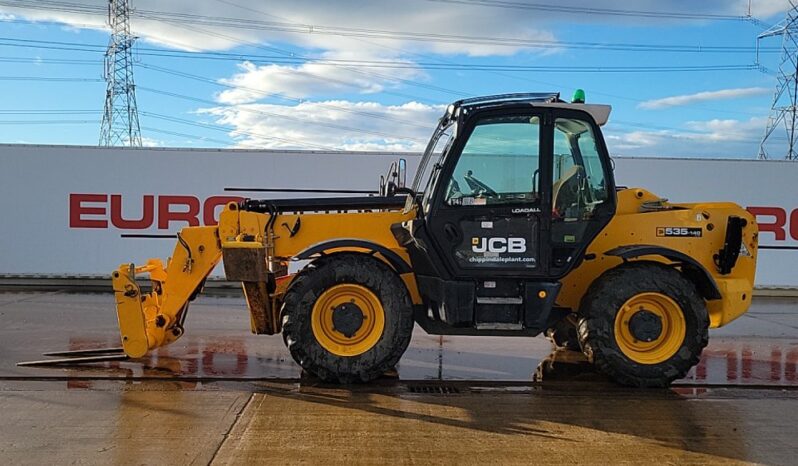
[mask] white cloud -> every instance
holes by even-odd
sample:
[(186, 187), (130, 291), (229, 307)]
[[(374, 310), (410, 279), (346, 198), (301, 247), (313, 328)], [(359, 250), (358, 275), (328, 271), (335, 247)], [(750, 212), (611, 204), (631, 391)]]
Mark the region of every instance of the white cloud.
[[(285, 93), (291, 97), (304, 98), (312, 95), (317, 97), (336, 93), (355, 92), (364, 94), (379, 93), (389, 87), (396, 87), (397, 79), (424, 79), (426, 75), (419, 69), (414, 67), (412, 62), (408, 62), (408, 68), (392, 70), (390, 75), (369, 72), (355, 66), (330, 66), (312, 61), (299, 65), (282, 65), (272, 64), (259, 66), (249, 62), (239, 64), (240, 72), (229, 78), (220, 80), (225, 85), (235, 87), (221, 92), (216, 96), (218, 101), (225, 104), (237, 104), (257, 101), (272, 94)], [(329, 53), (323, 58), (332, 59), (341, 55)], [(377, 57), (362, 57), (361, 59), (380, 59)]]
[[(783, 15), (790, 7), (788, 0), (752, 0), (751, 7), (752, 16), (763, 18), (768, 18), (778, 14)], [(748, 0), (738, 0), (738, 3), (742, 11), (747, 12), (748, 4)]]
[(344, 150), (372, 150), (421, 151), (445, 107), (433, 106), (413, 102), (392, 106), (371, 102), (338, 101), (305, 102), (292, 106), (269, 104), (249, 104), (203, 109), (201, 113), (212, 115), (219, 124), (233, 126), (230, 136), (236, 140), (236, 146), (244, 148), (298, 148), (302, 149), (328, 147)]
[(147, 137), (142, 137), (142, 146), (145, 147), (162, 147), (165, 145), (162, 141), (155, 139)]
[(667, 132), (663, 131), (639, 131), (634, 131), (616, 134), (610, 133), (604, 134), (606, 139), (611, 153), (618, 151), (623, 151), (634, 150), (642, 148), (649, 148), (661, 143)]
[(611, 153), (616, 155), (643, 156), (684, 156), (713, 158), (722, 157), (755, 157), (759, 139), (763, 134), (767, 118), (757, 117), (746, 120), (720, 119), (686, 122), (683, 128), (623, 131), (611, 125), (607, 127), (605, 135)]
[(646, 101), (639, 104), (637, 108), (652, 110), (687, 105), (709, 101), (724, 100), (755, 96), (766, 94), (772, 92), (772, 88), (758, 87), (743, 88), (725, 89), (714, 91), (708, 91), (691, 94), (673, 96)]
[(689, 121), (684, 125), (695, 132), (697, 132), (687, 139), (698, 139), (702, 140), (727, 142), (742, 141), (749, 141), (762, 136), (766, 124), (767, 118), (759, 117), (755, 117), (748, 120), (720, 119), (716, 119), (705, 121)]

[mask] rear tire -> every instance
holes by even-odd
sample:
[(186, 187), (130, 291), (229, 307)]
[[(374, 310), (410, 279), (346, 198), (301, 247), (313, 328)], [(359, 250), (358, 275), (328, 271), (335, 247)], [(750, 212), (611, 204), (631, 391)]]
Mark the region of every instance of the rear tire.
[(707, 345), (709, 320), (704, 301), (693, 284), (672, 267), (652, 262), (635, 262), (622, 265), (605, 273), (592, 284), (582, 301), (578, 329), (580, 343), (585, 354), (599, 369), (620, 384), (641, 387), (665, 387), (675, 380), (684, 377), (692, 367), (699, 362), (702, 350)]
[[(283, 338), (294, 360), (304, 369), (325, 381), (342, 383), (367, 382), (377, 378), (395, 366), (409, 345), (414, 324), (412, 306), (406, 287), (396, 272), (378, 259), (363, 254), (351, 253), (339, 253), (323, 257), (311, 263), (296, 276), (286, 292), (282, 309)], [(337, 307), (348, 306), (346, 302), (336, 307), (335, 294), (340, 289), (355, 295), (363, 309), (354, 310), (364, 319), (358, 318), (360, 325), (349, 322), (350, 330), (343, 333), (327, 324), (325, 328), (319, 313)], [(351, 309), (343, 312), (351, 319)], [(374, 324), (375, 318), (383, 319), (378, 325)], [(323, 311), (319, 311), (323, 304), (328, 304)], [(349, 295), (341, 295), (347, 300)]]

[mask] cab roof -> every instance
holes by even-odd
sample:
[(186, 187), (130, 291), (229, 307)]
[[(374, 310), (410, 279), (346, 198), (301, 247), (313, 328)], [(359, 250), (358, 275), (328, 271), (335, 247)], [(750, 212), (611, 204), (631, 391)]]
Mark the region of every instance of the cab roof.
[(450, 105), (444, 118), (456, 116), (461, 108), (471, 110), (502, 106), (508, 104), (529, 104), (535, 107), (552, 108), (568, 108), (586, 111), (590, 114), (599, 126), (606, 125), (611, 111), (611, 106), (607, 105), (575, 103), (569, 103), (560, 99), (560, 93), (511, 93), (470, 98), (457, 101)]

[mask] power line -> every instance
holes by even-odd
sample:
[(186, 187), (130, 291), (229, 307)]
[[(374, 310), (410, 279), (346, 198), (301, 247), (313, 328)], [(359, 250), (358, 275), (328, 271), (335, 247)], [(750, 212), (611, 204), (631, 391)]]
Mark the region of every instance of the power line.
[[(349, 37), (366, 37), (380, 39), (398, 39), (415, 41), (539, 48), (597, 48), (605, 50), (650, 52), (657, 51), (665, 52), (742, 53), (754, 51), (751, 47), (652, 44), (581, 42), (535, 39), (526, 39), (507, 37), (473, 36), (427, 32), (386, 30), (378, 29), (331, 26), (281, 21), (265, 21), (256, 19), (223, 17), (164, 11), (148, 10), (136, 10), (133, 15), (149, 20), (186, 23), (194, 25), (200, 24), (233, 29), (269, 30), (289, 33), (331, 35)], [(739, 16), (699, 14), (685, 14), (637, 11), (582, 8), (585, 12), (600, 11), (640, 15), (646, 13), (654, 16), (668, 14), (677, 19), (697, 18), (706, 19), (747, 19), (747, 17)], [(1, 0), (0, 5), (9, 5), (17, 7), (47, 9), (74, 12), (76, 7), (80, 7), (81, 11), (86, 12), (86, 7), (77, 5), (65, 10), (66, 5), (76, 5), (63, 2), (30, 2)], [(571, 7), (548, 6), (547, 8), (558, 8), (571, 13)], [(466, 0), (428, 0), (458, 2), (477, 4)], [(534, 5), (518, 4), (538, 8), (547, 7), (539, 4)], [(511, 5), (515, 2), (503, 2)]]
[(103, 79), (95, 78), (71, 77), (59, 77), (27, 76), (0, 76), (0, 81), (34, 81), (57, 82), (103, 82)]
[(18, 109), (4, 109), (0, 110), (0, 114), (5, 115), (78, 115), (97, 114), (101, 114), (102, 112), (98, 110), (84, 110), (50, 109), (26, 109), (22, 110)]
[(9, 7), (15, 8), (65, 12), (68, 13), (76, 13), (92, 15), (104, 15), (108, 12), (105, 8), (96, 6), (76, 3), (42, 0), (29, 1), (21, 0), (3, 0), (0, 4)]
[(288, 22), (265, 21), (251, 19), (216, 17), (184, 13), (137, 10), (136, 15), (142, 18), (159, 21), (178, 22), (236, 29), (268, 30), (295, 34), (316, 35), (329, 35), (347, 37), (363, 37), (381, 39), (404, 40), (426, 42), (537, 48), (598, 48), (604, 50), (637, 51), (644, 52), (660, 51), (667, 52), (728, 51), (745, 52), (752, 51), (750, 47), (708, 46), (694, 45), (671, 45), (651, 44), (607, 43), (580, 41), (563, 41), (539, 39), (527, 39), (506, 37), (472, 36), (426, 32), (402, 31), (317, 25)]
[[(311, 63), (315, 65), (344, 66), (355, 66), (364, 68), (415, 69), (419, 68), (435, 70), (525, 72), (607, 72), (622, 73), (645, 72), (682, 72), (707, 71), (758, 70), (759, 66), (755, 64), (687, 65), (659, 66), (605, 66), (597, 65), (575, 66), (517, 65), (458, 63), (444, 63), (379, 60), (340, 60), (320, 58), (255, 55), (214, 52), (196, 52), (172, 51), (160, 49), (142, 48), (136, 50), (139, 56), (151, 56), (177, 58), (210, 59), (237, 61), (266, 62), (270, 64), (298, 64)], [(78, 47), (61, 48), (49, 45), (15, 44), (2, 43), (10, 39), (0, 38), (0, 46), (27, 46), (35, 48), (92, 52), (100, 52), (92, 48), (82, 49)], [(466, 94), (461, 92), (435, 86), (439, 90), (453, 93)], [(423, 84), (404, 79), (405, 83)], [(315, 76), (313, 74), (300, 70), (297, 72)], [(335, 81), (327, 77), (321, 79)], [(392, 76), (387, 79), (398, 79)]]
[[(550, 68), (545, 66), (537, 65), (496, 65), (476, 63), (468, 63), (446, 62), (441, 63), (429, 62), (415, 62), (404, 60), (366, 60), (321, 58), (297, 56), (267, 55), (215, 52), (190, 52), (150, 48), (136, 48), (136, 54), (140, 56), (227, 61), (247, 61), (257, 64), (312, 64), (316, 66), (326, 66), (395, 69), (415, 69), (473, 71), (492, 71), (497, 70), (522, 72)], [(92, 48), (83, 48), (75, 46), (62, 47), (54, 45), (6, 43), (10, 39), (0, 38), (0, 46), (99, 53), (103, 51)], [(388, 80), (396, 80), (415, 85), (424, 84), (419, 82), (395, 77), (368, 73)], [(435, 90), (445, 91), (449, 93), (464, 93), (436, 86), (430, 86)], [(562, 66), (557, 68), (577, 69), (581, 67), (566, 67)], [(84, 63), (95, 63), (88, 60), (83, 60)], [(33, 61), (37, 58), (30, 58), (25, 60)], [(42, 42), (55, 43), (50, 41), (33, 41)], [(241, 42), (242, 46), (250, 43)], [(351, 71), (361, 71), (352, 68)], [(750, 49), (751, 54), (756, 50)]]
[[(190, 52), (159, 49), (137, 48), (137, 53), (142, 56), (157, 56), (175, 58), (182, 58), (216, 60), (263, 62), (285, 64), (298, 64), (311, 63), (315, 65), (334, 66), (356, 66), (366, 68), (420, 68), (443, 69), (480, 69), (489, 70), (494, 67), (523, 70), (530, 67), (526, 65), (490, 65), (482, 63), (461, 63), (453, 62), (446, 64), (430, 62), (413, 62), (405, 60), (368, 60), (346, 59), (335, 59), (320, 57), (287, 56), (216, 52)], [(752, 47), (744, 50), (733, 50), (729, 48), (722, 53), (741, 52), (753, 54), (756, 50)], [(694, 52), (699, 53), (709, 50), (697, 46)], [(764, 53), (776, 53), (777, 49), (759, 50)]]
[(153, 133), (158, 133), (168, 135), (188, 138), (194, 140), (206, 142), (210, 142), (226, 146), (231, 143), (228, 141), (223, 141), (203, 136), (199, 136), (180, 132), (166, 130), (155, 128), (150, 127), (142, 126), (142, 130)]
[[(587, 7), (538, 3), (517, 2), (502, 0), (426, 0), (431, 2), (444, 3), (454, 3), (515, 9), (555, 12), (573, 14), (585, 14), (611, 16), (623, 16), (695, 20), (745, 21), (750, 19), (751, 15), (729, 15), (705, 13), (693, 13), (670, 11), (659, 11)], [(102, 14), (105, 10), (95, 6), (69, 2), (45, 0), (30, 1), (20, 0), (4, 0), (2, 4), (18, 8), (28, 8), (90, 14)], [(252, 12), (263, 13), (262, 11), (250, 8), (241, 7)], [(218, 0), (222, 3), (242, 7), (230, 2)]]
[(51, 125), (74, 124), (96, 124), (96, 120), (72, 120), (60, 119), (58, 120), (0, 120), (0, 124), (5, 125)]
[(746, 21), (750, 20), (751, 16), (713, 14), (705, 13), (691, 13), (668, 11), (656, 11), (584, 7), (569, 5), (557, 5), (551, 4), (518, 2), (497, 0), (425, 0), (430, 2), (482, 6), (486, 7), (522, 10), (542, 11), (571, 14), (633, 17), (689, 20)]
[(24, 63), (40, 65), (90, 65), (95, 66), (99, 64), (100, 62), (96, 60), (82, 60), (60, 59), (53, 59), (34, 57), (36, 58), (24, 57), (16, 57), (2, 56), (0, 58), (0, 62), (5, 63)]
[[(139, 56), (235, 61), (249, 61), (256, 64), (306, 64), (340, 66), (354, 73), (377, 77), (388, 81), (397, 82), (434, 91), (465, 97), (470, 96), (470, 94), (455, 90), (394, 76), (390, 76), (373, 72), (367, 72), (354, 68), (372, 64), (380, 65), (380, 61), (336, 60), (326, 60), (318, 61), (314, 58), (298, 56), (287, 51), (284, 55), (252, 55), (216, 52), (191, 52), (137, 47), (135, 53)], [(0, 46), (61, 50), (67, 50), (99, 53), (102, 51), (89, 44), (24, 39), (0, 38)], [(318, 79), (330, 81), (331, 78), (310, 73), (304, 70), (299, 70), (295, 72)], [(382, 92), (422, 101), (422, 97), (385, 90)], [(399, 64), (396, 68), (419, 68), (407, 62), (394, 61)], [(36, 58), (26, 58), (19, 62), (36, 62)], [(350, 86), (351, 83), (338, 80), (338, 83)], [(256, 44), (241, 42), (242, 45), (256, 46)], [(84, 60), (85, 64), (94, 64), (95, 62), (88, 60)], [(391, 62), (386, 62), (384, 67), (391, 68)]]
[[(502, 71), (506, 72), (517, 71), (530, 71), (550, 73), (582, 72), (585, 73), (642, 73), (685, 72), (731, 71), (757, 71), (761, 68), (755, 64), (722, 64), (720, 65), (685, 65), (663, 66), (603, 66), (599, 65), (591, 66), (544, 66), (508, 67), (499, 66), (459, 68), (454, 67), (437, 69), (444, 69), (470, 71)], [(240, 86), (233, 86), (235, 88), (246, 89)]]
[(10, 47), (37, 48), (37, 49), (58, 50), (88, 52), (105, 53), (107, 46), (98, 45), (63, 41), (56, 41), (29, 39), (25, 39), (6, 37), (0, 37), (0, 45)]
[[(593, 48), (611, 51), (623, 51), (689, 53), (753, 53), (757, 51), (757, 47), (749, 46), (740, 46), (689, 44), (612, 43), (596, 42), (547, 41), (542, 45), (559, 48), (570, 49), (578, 49)], [(364, 60), (319, 58), (298, 56), (294, 53), (270, 47), (264, 49), (283, 52), (283, 57), (204, 51), (206, 52), (192, 51), (168, 50), (163, 48), (137, 47), (137, 52), (157, 52), (189, 57), (194, 56), (230, 58), (236, 59), (267, 60), (278, 58), (292, 58), (297, 61), (305, 61), (312, 60), (326, 63), (355, 64), (372, 64), (377, 65), (384, 64), (407, 63), (395, 60)], [(10, 38), (0, 38), (0, 41), (35, 44), (47, 44), (53, 47), (40, 47), (60, 50), (91, 51), (103, 52), (106, 47), (97, 45), (71, 42)], [(763, 53), (778, 53), (782, 50), (777, 47), (763, 47), (758, 50)], [(218, 37), (226, 38), (230, 41), (248, 45), (252, 43), (217, 34)], [(183, 23), (170, 20), (164, 20), (153, 18), (152, 20), (168, 23), (174, 25)], [(191, 47), (187, 44), (182, 45), (186, 47)], [(13, 44), (1, 44), (10, 46)]]
[[(440, 63), (414, 62), (403, 60), (373, 60), (335, 59), (320, 57), (308, 57), (267, 46), (266, 50), (279, 51), (282, 55), (264, 55), (218, 52), (207, 51), (203, 52), (173, 50), (145, 47), (136, 47), (137, 54), (145, 56), (156, 56), (230, 60), (267, 61), (273, 62), (279, 60), (285, 63), (303, 63), (312, 62), (320, 65), (378, 67), (431, 67), (440, 66)], [(757, 51), (756, 47), (676, 44), (665, 45), (625, 43), (619, 44), (594, 42), (590, 43), (560, 42), (551, 42), (563, 48), (572, 47), (584, 48), (579, 44), (589, 44), (593, 47), (608, 50), (619, 48), (644, 52), (731, 53), (753, 53)], [(51, 41), (0, 37), (0, 45), (5, 46), (103, 53), (104, 47), (92, 44), (58, 41)], [(474, 67), (489, 69), (491, 65), (466, 63), (449, 63), (454, 70)], [(217, 34), (217, 36), (244, 45), (255, 46), (254, 43), (235, 39), (231, 37)], [(782, 49), (775, 47), (758, 49), (762, 53), (778, 53)], [(512, 68), (508, 65), (496, 65), (501, 67)], [(525, 65), (519, 65), (518, 69), (525, 69)], [(193, 28), (185, 28), (190, 30), (201, 31)], [(200, 30), (204, 33), (211, 32), (207, 30)], [(173, 25), (171, 21), (163, 21)]]
[[(44, 19), (27, 19), (16, 17), (11, 18), (9, 17), (0, 17), (0, 23), (25, 24), (33, 25), (52, 24), (62, 25), (65, 24), (63, 20), (53, 19), (46, 20)], [(78, 28), (93, 29), (98, 29), (98, 24), (93, 24), (74, 22), (70, 21), (67, 25)]]

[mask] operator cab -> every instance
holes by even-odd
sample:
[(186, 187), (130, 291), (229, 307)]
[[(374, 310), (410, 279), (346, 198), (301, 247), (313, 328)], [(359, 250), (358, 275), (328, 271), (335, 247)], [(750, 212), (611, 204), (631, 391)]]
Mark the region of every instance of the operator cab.
[(611, 220), (616, 208), (615, 188), (610, 159), (599, 127), (608, 121), (610, 106), (562, 102), (557, 94), (510, 94), (457, 101), (448, 107), (427, 147), (411, 189), (419, 195), (407, 202), (418, 202), (418, 218), (393, 229), (402, 244), (408, 249), (425, 307), (421, 312), (434, 333), (471, 334), (489, 332), (535, 334), (544, 331), (561, 284), (557, 281), (582, 261), (587, 246)]

